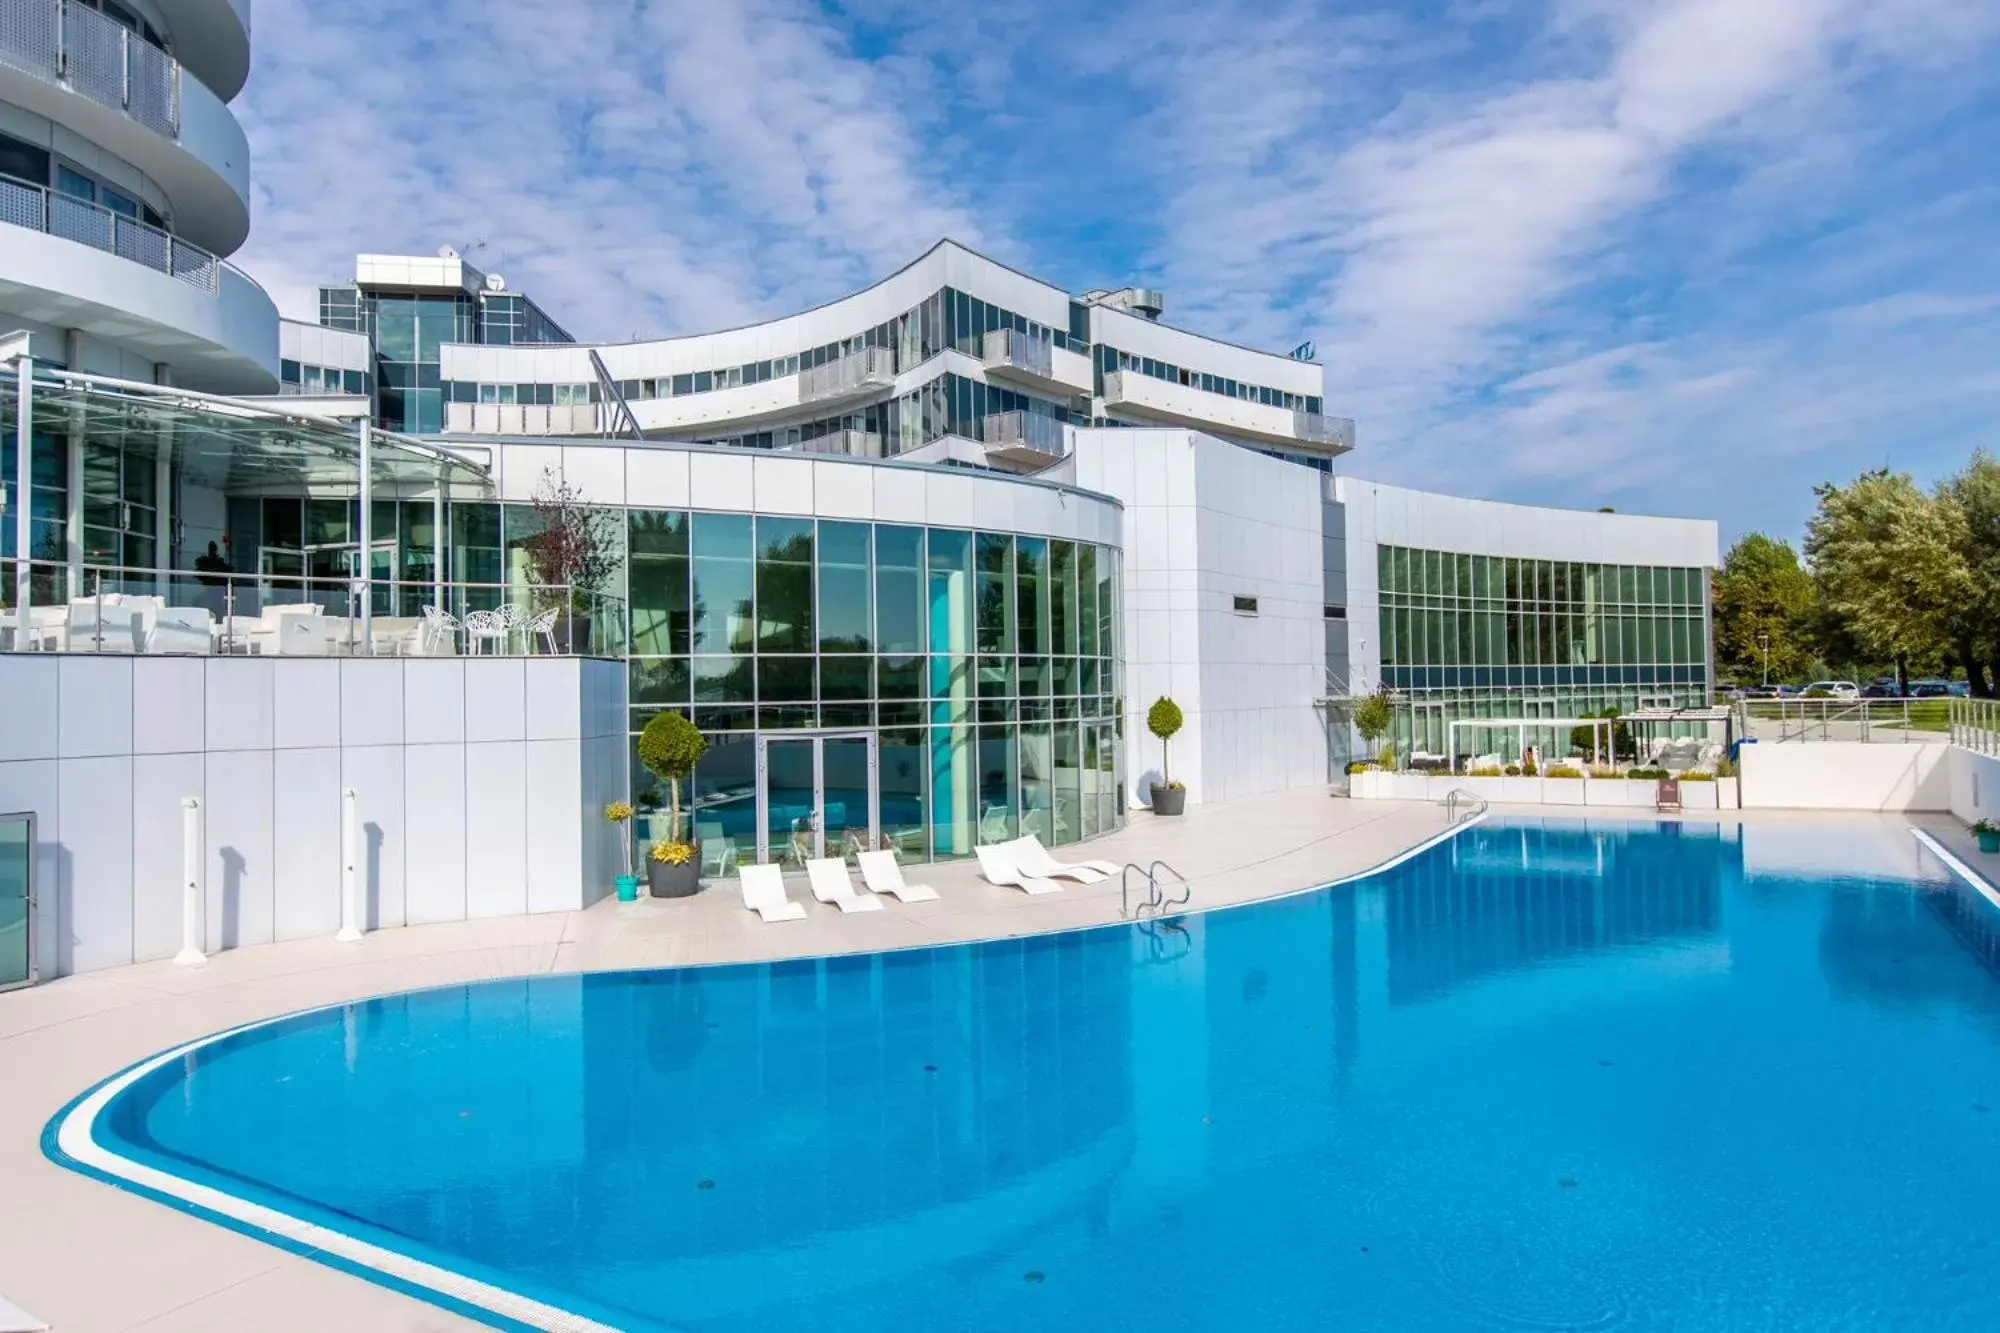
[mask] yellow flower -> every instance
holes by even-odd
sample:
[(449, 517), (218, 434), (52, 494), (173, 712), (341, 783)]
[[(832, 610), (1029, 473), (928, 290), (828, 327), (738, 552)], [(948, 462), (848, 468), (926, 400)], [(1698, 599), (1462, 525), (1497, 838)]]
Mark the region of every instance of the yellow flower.
[(635, 814), (631, 804), (621, 801), (617, 801), (605, 805), (603, 813), (608, 822), (621, 823), (631, 820)]
[(649, 854), (652, 860), (672, 865), (681, 865), (691, 860), (695, 852), (694, 845), (685, 842), (661, 841), (653, 845)]

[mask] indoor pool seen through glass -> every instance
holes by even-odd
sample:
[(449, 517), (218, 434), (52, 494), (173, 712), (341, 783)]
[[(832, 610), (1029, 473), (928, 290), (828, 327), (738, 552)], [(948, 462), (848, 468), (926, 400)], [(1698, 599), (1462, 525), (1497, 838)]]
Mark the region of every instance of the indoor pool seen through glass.
[(2000, 1328), (2000, 1003), (1993, 911), (1901, 831), (1826, 822), (1746, 825), (1481, 824), (1388, 872), (1341, 887), (1177, 921), (939, 949), (760, 965), (492, 982), (410, 994), (307, 1014), (223, 1039), (136, 1082), (99, 1119), (97, 1141), (127, 1156), (622, 1328), (730, 1332), (757, 1329), (1925, 1330)]

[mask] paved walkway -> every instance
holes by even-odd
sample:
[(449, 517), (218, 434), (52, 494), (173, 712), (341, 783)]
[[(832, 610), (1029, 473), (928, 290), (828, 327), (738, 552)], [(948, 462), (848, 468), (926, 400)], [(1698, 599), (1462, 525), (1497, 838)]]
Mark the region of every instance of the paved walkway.
[[(1037, 898), (985, 885), (970, 864), (911, 868), (908, 878), (938, 888), (943, 901), (843, 918), (835, 909), (811, 903), (806, 922), (766, 925), (742, 908), (730, 885), (678, 902), (602, 903), (586, 911), (382, 931), (353, 946), (312, 939), (221, 953), (199, 970), (153, 962), (69, 978), (0, 997), (0, 1290), (60, 1333), (292, 1333), (468, 1329), (477, 1326), (423, 1303), (57, 1167), (40, 1154), (39, 1131), (66, 1101), (93, 1083), (162, 1048), (230, 1026), (301, 1009), (417, 987), (530, 974), (772, 959), (1022, 935), (1115, 921), (1120, 911), (1117, 881)], [(1080, 855), (1119, 862), (1165, 859), (1191, 878), (1196, 909), (1309, 888), (1380, 863), (1446, 827), (1434, 804), (1345, 800), (1312, 790), (1192, 811), (1180, 821), (1136, 813), (1126, 829), (1091, 843)], [(802, 879), (788, 885), (793, 897), (811, 901)]]

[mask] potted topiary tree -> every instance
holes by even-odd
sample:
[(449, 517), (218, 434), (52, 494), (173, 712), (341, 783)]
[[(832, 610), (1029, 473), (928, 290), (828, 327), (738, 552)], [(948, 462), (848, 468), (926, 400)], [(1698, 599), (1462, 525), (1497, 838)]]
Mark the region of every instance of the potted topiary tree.
[(1976, 837), (1979, 848), (1983, 853), (2000, 853), (2000, 825), (1991, 820), (1981, 819), (1972, 825), (1972, 831)]
[(1185, 811), (1185, 785), (1171, 779), (1167, 755), (1168, 743), (1184, 724), (1183, 712), (1171, 698), (1162, 696), (1152, 704), (1147, 715), (1147, 725), (1150, 732), (1162, 741), (1162, 781), (1151, 786), (1151, 808), (1156, 815), (1179, 816)]
[(696, 764), (708, 746), (705, 737), (679, 712), (663, 712), (654, 716), (643, 729), (638, 742), (638, 756), (647, 769), (668, 783), (670, 798), (669, 838), (654, 843), (648, 858), (648, 882), (652, 897), (687, 897), (698, 891), (700, 864), (697, 846), (682, 837), (680, 783), (691, 778)]

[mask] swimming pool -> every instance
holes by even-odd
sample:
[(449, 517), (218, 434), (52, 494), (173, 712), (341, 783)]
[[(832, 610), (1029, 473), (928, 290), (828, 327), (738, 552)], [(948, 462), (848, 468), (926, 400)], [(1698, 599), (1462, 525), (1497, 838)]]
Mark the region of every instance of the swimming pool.
[(1125, 926), (969, 946), (760, 965), (492, 982), (407, 994), (294, 1016), (214, 1038), (88, 1094), (50, 1125), (51, 1154), (239, 1226), (292, 1231), (288, 1244), (486, 1318), (644, 1329), (1518, 1329), (1990, 1329), (2000, 1325), (2000, 1248), (1991, 1225), (2000, 1170), (2000, 914), (1912, 841), (1828, 823), (1765, 825), (1485, 823), (1389, 870), (1345, 885), (1137, 930)]

